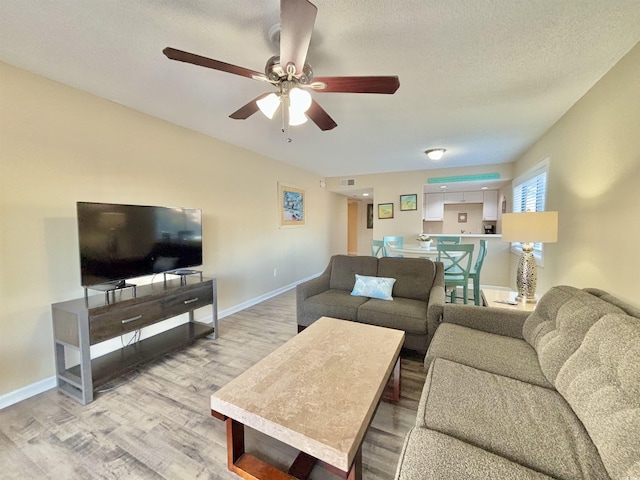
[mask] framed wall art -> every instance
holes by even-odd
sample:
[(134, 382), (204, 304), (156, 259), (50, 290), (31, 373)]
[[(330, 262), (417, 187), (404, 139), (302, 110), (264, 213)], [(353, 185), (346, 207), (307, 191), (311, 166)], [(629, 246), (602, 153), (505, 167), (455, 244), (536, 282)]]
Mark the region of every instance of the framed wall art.
[(371, 203), (367, 204), (367, 228), (372, 230), (373, 226), (373, 218), (374, 220), (373, 211), (373, 205), (374, 204)]
[(378, 218), (381, 219), (390, 219), (394, 218), (394, 204), (392, 203), (385, 203), (381, 204), (378, 204)]
[(406, 211), (417, 210), (417, 194), (408, 194), (404, 195), (400, 195), (400, 211)]
[(278, 183), (278, 204), (279, 226), (282, 228), (287, 227), (306, 226), (306, 216), (305, 193), (303, 189), (282, 183)]

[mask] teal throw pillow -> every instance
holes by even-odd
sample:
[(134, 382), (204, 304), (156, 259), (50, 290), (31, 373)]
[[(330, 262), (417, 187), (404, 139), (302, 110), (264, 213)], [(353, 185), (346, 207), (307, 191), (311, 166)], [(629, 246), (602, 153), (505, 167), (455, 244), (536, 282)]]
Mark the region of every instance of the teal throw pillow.
[(393, 286), (397, 279), (392, 278), (378, 277), (364, 276), (356, 274), (356, 281), (351, 295), (356, 296), (362, 296), (386, 300), (393, 300), (392, 295)]

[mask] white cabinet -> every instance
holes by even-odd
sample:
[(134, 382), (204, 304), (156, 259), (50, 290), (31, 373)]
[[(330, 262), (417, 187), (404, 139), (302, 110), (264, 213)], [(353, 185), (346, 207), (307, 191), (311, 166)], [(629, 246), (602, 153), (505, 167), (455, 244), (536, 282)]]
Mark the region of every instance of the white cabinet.
[(483, 221), (496, 221), (498, 214), (498, 190), (487, 190), (485, 191), (454, 192), (446, 193), (433, 193), (424, 195), (424, 215), (423, 219), (426, 221), (444, 221), (444, 205), (450, 204), (473, 203), (477, 204), (479, 203), (483, 204)]
[(463, 203), (464, 199), (464, 193), (462, 192), (453, 192), (449, 193), (445, 193), (444, 196), (444, 203), (446, 204), (450, 204)]
[(444, 194), (440, 193), (436, 193), (432, 194), (425, 194), (424, 217), (424, 221), (443, 221), (444, 215)]
[(483, 198), (483, 192), (481, 191), (473, 191), (469, 192), (464, 192), (464, 203), (483, 203), (484, 199)]
[(498, 190), (488, 190), (484, 191), (483, 200), (483, 221), (496, 221), (498, 216)]
[(483, 191), (470, 191), (468, 192), (453, 192), (444, 194), (444, 204), (472, 203), (483, 203)]

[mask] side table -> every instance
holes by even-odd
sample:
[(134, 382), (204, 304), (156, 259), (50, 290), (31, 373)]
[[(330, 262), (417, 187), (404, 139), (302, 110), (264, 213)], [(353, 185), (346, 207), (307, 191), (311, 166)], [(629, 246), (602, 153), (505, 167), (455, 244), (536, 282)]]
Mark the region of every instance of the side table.
[[(516, 309), (526, 311), (534, 311), (537, 303), (525, 303), (516, 301), (517, 292), (508, 289), (490, 288), (481, 288), (481, 294), (484, 306), (496, 307), (501, 308)], [(539, 300), (539, 296), (536, 294), (536, 300)]]

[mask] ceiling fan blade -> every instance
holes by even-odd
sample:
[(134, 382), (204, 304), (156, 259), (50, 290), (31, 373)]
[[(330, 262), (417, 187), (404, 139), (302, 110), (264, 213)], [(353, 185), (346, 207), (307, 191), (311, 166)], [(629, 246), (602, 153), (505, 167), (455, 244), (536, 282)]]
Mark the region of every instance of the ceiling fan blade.
[(326, 88), (314, 88), (315, 91), (320, 92), (362, 93), (387, 94), (394, 94), (400, 85), (398, 76), (355, 76), (353, 77), (314, 77), (312, 82), (316, 83), (320, 82), (326, 84)]
[(217, 70), (233, 74), (250, 78), (259, 77), (265, 77), (262, 73), (234, 65), (205, 57), (180, 50), (168, 47), (163, 50), (164, 54), (170, 59)]
[(326, 131), (334, 128), (338, 125), (319, 104), (313, 99), (310, 108), (306, 112), (306, 114), (321, 130)]
[(259, 108), (256, 102), (270, 94), (268, 92), (257, 97), (233, 113), (229, 117), (233, 119), (238, 119), (242, 120), (246, 119), (258, 111)]
[(302, 74), (317, 13), (317, 7), (307, 0), (281, 0), (281, 9), (280, 56), (280, 63), (286, 72), (286, 66), (290, 63), (294, 64), (296, 69), (295, 74), (298, 75)]

